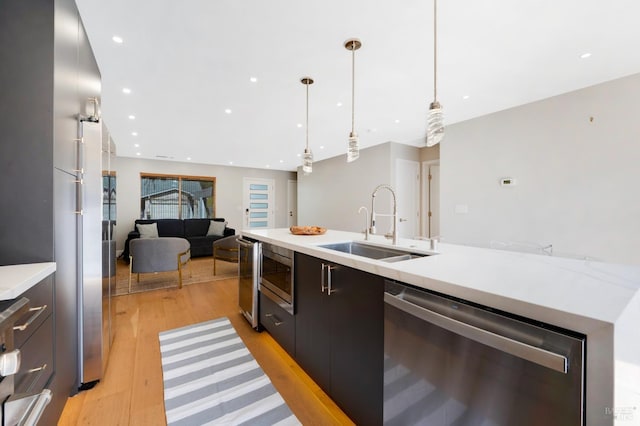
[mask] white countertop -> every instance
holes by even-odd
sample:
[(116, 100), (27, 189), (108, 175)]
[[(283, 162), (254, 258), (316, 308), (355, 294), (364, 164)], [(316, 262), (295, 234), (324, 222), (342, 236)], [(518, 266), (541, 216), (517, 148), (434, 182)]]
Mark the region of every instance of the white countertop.
[[(622, 265), (440, 243), (437, 248), (437, 254), (400, 262), (390, 263), (348, 254), (316, 246), (339, 242), (364, 240), (364, 234), (329, 230), (324, 235), (310, 236), (293, 235), (285, 228), (264, 230), (243, 230), (242, 235), (282, 246), (293, 250), (427, 289), (436, 291), (585, 334), (587, 338), (587, 419), (600, 419), (587, 424), (602, 424), (602, 412), (617, 413), (616, 425), (640, 425), (640, 266)], [(398, 247), (431, 254), (427, 241), (400, 239)], [(392, 246), (389, 241), (380, 236), (372, 236), (370, 243)]]
[(9, 300), (14, 299), (56, 271), (56, 262), (46, 262), (44, 263), (38, 263), (0, 266), (0, 300)]

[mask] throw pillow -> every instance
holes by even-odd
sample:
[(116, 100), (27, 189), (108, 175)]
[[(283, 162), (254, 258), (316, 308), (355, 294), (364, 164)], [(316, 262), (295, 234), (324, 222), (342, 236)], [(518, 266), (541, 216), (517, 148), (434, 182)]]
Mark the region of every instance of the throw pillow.
[(153, 223), (149, 224), (136, 224), (137, 229), (140, 234), (140, 238), (159, 238), (157, 227), (157, 223)]
[(208, 228), (207, 236), (223, 236), (227, 224), (226, 220), (225, 222), (213, 221), (214, 220), (210, 221), (209, 230)]

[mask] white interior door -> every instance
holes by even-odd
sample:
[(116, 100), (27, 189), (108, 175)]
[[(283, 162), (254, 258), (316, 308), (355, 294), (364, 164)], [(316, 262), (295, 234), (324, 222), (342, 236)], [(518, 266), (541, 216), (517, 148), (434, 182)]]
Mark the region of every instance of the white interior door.
[(275, 207), (275, 184), (274, 179), (243, 178), (243, 201), (244, 219), (243, 228), (248, 229), (268, 229), (274, 227)]
[(297, 225), (297, 181), (293, 180), (288, 180), (287, 208), (287, 219), (288, 227), (295, 226)]
[(430, 238), (436, 237), (440, 237), (440, 166), (438, 162), (424, 162), (422, 168), (424, 194), (423, 205), (423, 209), (424, 213), (422, 217), (423, 230), (422, 234)]
[(434, 164), (430, 166), (430, 176), (431, 176), (429, 188), (430, 188), (430, 218), (429, 237), (440, 237), (440, 164)]
[(401, 159), (396, 159), (396, 168), (395, 189), (397, 197), (398, 219), (398, 236), (405, 238), (413, 238), (419, 234), (419, 224), (420, 212), (419, 205), (420, 193), (419, 189), (420, 185), (420, 167), (419, 162)]

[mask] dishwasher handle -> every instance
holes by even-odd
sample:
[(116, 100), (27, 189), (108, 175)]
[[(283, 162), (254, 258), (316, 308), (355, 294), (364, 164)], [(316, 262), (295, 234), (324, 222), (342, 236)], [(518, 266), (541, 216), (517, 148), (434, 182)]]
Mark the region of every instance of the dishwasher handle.
[(568, 361), (565, 356), (512, 339), (457, 320), (433, 311), (405, 300), (386, 291), (383, 298), (386, 303), (415, 317), (469, 339), (526, 360), (567, 375), (568, 369)]

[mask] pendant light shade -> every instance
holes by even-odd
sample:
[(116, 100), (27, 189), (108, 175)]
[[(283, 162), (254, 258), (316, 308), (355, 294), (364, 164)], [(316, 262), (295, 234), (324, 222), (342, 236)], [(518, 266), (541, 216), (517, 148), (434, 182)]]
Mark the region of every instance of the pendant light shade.
[(437, 100), (437, 0), (434, 0), (434, 12), (433, 16), (434, 40), (434, 99), (429, 108), (427, 124), (427, 146), (431, 147), (441, 142), (444, 136), (444, 127), (442, 107)]
[(306, 146), (303, 155), (303, 161), (302, 170), (305, 175), (312, 173), (313, 156), (312, 152), (309, 147), (309, 85), (313, 84), (314, 80), (310, 77), (304, 77), (299, 81), (306, 86)]
[(361, 41), (354, 38), (346, 41), (344, 45), (346, 49), (352, 51), (352, 126), (348, 141), (347, 162), (353, 162), (359, 158), (359, 139), (357, 134), (355, 131), (355, 62), (355, 51), (359, 49), (362, 45)]

